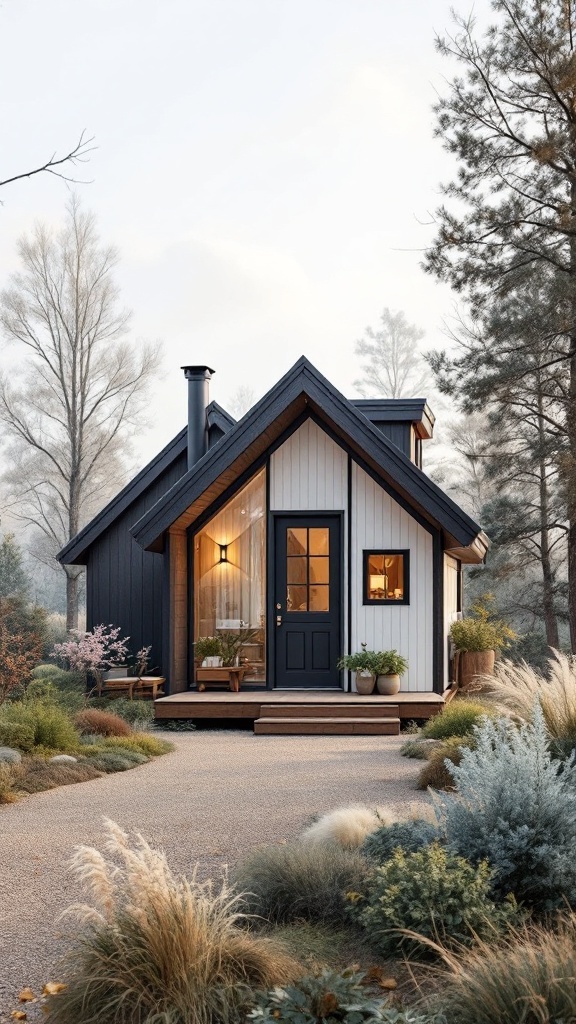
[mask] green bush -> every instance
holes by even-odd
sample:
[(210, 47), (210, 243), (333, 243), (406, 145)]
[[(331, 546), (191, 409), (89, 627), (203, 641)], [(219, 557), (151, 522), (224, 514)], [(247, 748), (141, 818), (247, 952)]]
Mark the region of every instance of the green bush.
[(104, 747), (112, 749), (118, 747), (125, 749), (133, 749), (151, 757), (159, 756), (170, 752), (174, 750), (173, 744), (168, 741), (146, 733), (135, 733), (131, 736), (127, 737), (107, 737), (103, 742)]
[(472, 734), (474, 726), (480, 724), (483, 716), (493, 717), (494, 713), (491, 709), (479, 702), (456, 698), (447, 705), (441, 713), (429, 719), (422, 730), (422, 736), (434, 739), (446, 739), (454, 736), (460, 737)]
[(32, 699), (5, 705), (0, 709), (0, 724), (6, 721), (26, 726), (33, 731), (33, 747), (41, 746), (49, 750), (74, 751), (79, 747), (79, 737), (68, 714), (57, 705), (45, 701), (41, 699)]
[(372, 860), (380, 864), (388, 860), (393, 854), (395, 849), (399, 848), (406, 852), (414, 852), (430, 844), (438, 839), (438, 829), (431, 823), (425, 820), (407, 820), (384, 825), (366, 838), (362, 851)]
[(237, 867), (234, 877), (235, 889), (242, 893), (243, 908), (247, 913), (260, 916), (271, 922), (287, 922), (299, 919), (337, 923), (342, 923), (349, 919), (345, 894), (350, 890), (364, 889), (368, 866), (367, 861), (358, 853), (330, 844), (303, 843), (263, 848), (254, 852)]
[(424, 739), (426, 738), (420, 738), (411, 739), (404, 742), (400, 749), (400, 755), (414, 759), (424, 760), (428, 759), (431, 751), (439, 741)]
[(31, 725), (14, 721), (10, 721), (2, 717), (2, 709), (0, 712), (0, 745), (3, 745), (16, 748), (27, 752), (31, 751), (34, 745), (34, 730)]
[(106, 702), (106, 706), (102, 706), (102, 710), (107, 710), (121, 717), (133, 727), (137, 726), (141, 729), (150, 726), (154, 721), (154, 702), (151, 700), (141, 700), (137, 699), (131, 700), (124, 698), (120, 698)]
[(400, 933), (396, 930), (404, 929), (449, 947), (470, 945), (475, 935), (494, 935), (495, 931), (519, 922), (521, 918), (514, 900), (509, 898), (497, 906), (490, 896), (493, 873), (485, 861), (474, 867), (469, 862), (435, 843), (411, 854), (396, 848), (391, 858), (376, 870), (370, 881), (366, 897), (352, 904), (354, 913), (365, 930), (372, 946), (385, 956), (401, 953), (408, 955), (422, 955), (428, 948), (413, 936)]
[(399, 1011), (390, 1007), (387, 999), (370, 994), (363, 985), (366, 975), (350, 971), (338, 972), (325, 970), (318, 976), (303, 977), (293, 984), (264, 993), (257, 993), (254, 1007), (248, 1015), (248, 1019), (258, 1024), (329, 1024), (357, 1024), (381, 1022), (392, 1024), (427, 1024), (432, 1018), (414, 1015), (409, 1011)]
[(460, 737), (454, 736), (445, 740), (437, 747), (430, 751), (428, 759), (419, 772), (417, 783), (418, 789), (431, 789), (449, 791), (455, 789), (454, 777), (450, 766), (460, 764), (466, 750), (474, 749), (475, 745), (474, 737)]

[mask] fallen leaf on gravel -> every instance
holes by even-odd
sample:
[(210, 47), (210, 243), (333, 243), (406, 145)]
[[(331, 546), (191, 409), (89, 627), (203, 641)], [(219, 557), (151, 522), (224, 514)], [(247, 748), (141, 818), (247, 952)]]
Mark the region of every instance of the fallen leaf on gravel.
[(67, 986), (63, 983), (49, 982), (44, 985), (44, 987), (42, 991), (42, 995), (55, 995), (65, 990)]
[(30, 987), (26, 987), (19, 993), (19, 1002), (25, 1002), (34, 1000), (34, 994)]
[(20, 1020), (23, 1021), (27, 1020), (27, 1015), (25, 1011), (19, 1010), (15, 1010), (11, 1012), (11, 1017), (16, 1020)]
[(382, 989), (391, 991), (397, 989), (397, 983), (395, 979), (391, 978), (385, 978), (380, 982), (380, 986)]

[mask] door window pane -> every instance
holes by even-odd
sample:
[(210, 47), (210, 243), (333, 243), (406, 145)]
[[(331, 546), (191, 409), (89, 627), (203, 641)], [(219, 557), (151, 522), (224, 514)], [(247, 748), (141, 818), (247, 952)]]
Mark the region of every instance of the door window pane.
[(329, 557), (309, 557), (310, 582), (311, 584), (316, 583), (325, 584), (329, 583)]
[(307, 558), (298, 556), (287, 557), (287, 580), (288, 584), (307, 584)]
[(294, 586), (289, 585), (287, 588), (287, 597), (286, 606), (288, 612), (308, 611), (308, 589), (306, 585), (302, 586)]
[(329, 527), (321, 528), (309, 528), (309, 553), (312, 555), (329, 555)]
[(324, 612), (329, 611), (329, 586), (322, 586), (312, 585), (309, 589), (309, 610), (315, 612)]
[(287, 529), (287, 555), (297, 555), (306, 554), (308, 549), (307, 540), (307, 528), (293, 528), (295, 527)]

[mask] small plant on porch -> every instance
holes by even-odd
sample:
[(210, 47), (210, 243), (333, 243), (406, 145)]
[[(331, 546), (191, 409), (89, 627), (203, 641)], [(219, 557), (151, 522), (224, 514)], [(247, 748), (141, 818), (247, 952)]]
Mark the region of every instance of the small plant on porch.
[(243, 645), (253, 643), (259, 635), (260, 630), (256, 628), (245, 628), (233, 633), (219, 633), (218, 638), (221, 646), (220, 653), (223, 659), (223, 667), (229, 667), (235, 666), (237, 657), (239, 659)]

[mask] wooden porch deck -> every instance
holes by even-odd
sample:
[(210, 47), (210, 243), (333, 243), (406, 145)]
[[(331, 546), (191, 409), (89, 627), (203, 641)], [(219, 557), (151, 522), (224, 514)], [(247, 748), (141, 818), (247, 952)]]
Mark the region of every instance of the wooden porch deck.
[(279, 710), (282, 705), (293, 708), (301, 707), (304, 715), (307, 707), (324, 708), (326, 712), (331, 708), (336, 715), (346, 717), (351, 712), (359, 715), (363, 707), (372, 709), (379, 708), (385, 717), (387, 708), (392, 716), (407, 720), (429, 718), (441, 711), (448, 696), (427, 692), (401, 692), (391, 696), (372, 695), (366, 696), (340, 691), (276, 690), (244, 691), (235, 693), (187, 691), (160, 698), (154, 702), (155, 718), (159, 720), (171, 718), (188, 719), (202, 718), (219, 719), (245, 718), (255, 720), (265, 716), (275, 707)]

